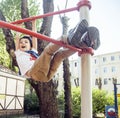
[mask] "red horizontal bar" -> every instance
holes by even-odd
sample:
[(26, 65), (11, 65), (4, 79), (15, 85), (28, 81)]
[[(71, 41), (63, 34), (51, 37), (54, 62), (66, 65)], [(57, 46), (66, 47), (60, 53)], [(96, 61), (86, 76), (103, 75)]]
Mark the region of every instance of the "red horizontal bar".
[(75, 7), (67, 9), (54, 12), (50, 12), (42, 15), (30, 17), (19, 20), (18, 20), (14, 22), (11, 23), (14, 24), (19, 24), (24, 22), (31, 21), (33, 20), (42, 18), (47, 17), (52, 15), (56, 15), (62, 13), (68, 12), (76, 10), (78, 10), (78, 7)]
[(59, 41), (56, 40), (47, 36), (43, 35), (39, 33), (34, 32), (30, 30), (23, 28), (20, 27), (6, 22), (0, 20), (0, 26), (10, 29), (14, 30), (15, 31), (21, 32), (21, 33), (36, 37), (36, 38), (50, 42), (54, 43), (63, 47), (68, 48), (79, 53), (80, 54), (89, 53), (93, 55), (93, 49), (91, 48), (80, 48), (82, 49), (74, 47), (70, 45), (64, 44), (63, 42)]
[(0, 26), (10, 29), (23, 33), (28, 35), (36, 37), (36, 38), (44, 40), (50, 42), (54, 43), (63, 47), (68, 48), (74, 51), (81, 52), (82, 50), (78, 48), (74, 47), (70, 45), (67, 45), (63, 43), (60, 41), (58, 41), (54, 39), (47, 36), (43, 35), (39, 33), (34, 32), (30, 30), (23, 28), (20, 27), (6, 22), (0, 20)]

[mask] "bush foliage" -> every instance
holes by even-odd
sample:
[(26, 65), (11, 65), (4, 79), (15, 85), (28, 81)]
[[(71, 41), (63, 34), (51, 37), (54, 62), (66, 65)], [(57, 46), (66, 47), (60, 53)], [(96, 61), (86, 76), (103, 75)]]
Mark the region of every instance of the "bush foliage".
[[(95, 115), (99, 113), (105, 113), (105, 107), (106, 105), (110, 105), (113, 106), (114, 104), (114, 95), (112, 92), (111, 94), (104, 90), (93, 89), (92, 93), (93, 115)], [(25, 96), (25, 102), (24, 104), (25, 112), (34, 114), (39, 113), (39, 102), (37, 97), (35, 93), (30, 94), (26, 95)], [(72, 88), (72, 103), (73, 107), (72, 105), (73, 113), (73, 118), (79, 118), (81, 114), (81, 109), (80, 111), (81, 103), (81, 99), (80, 88)], [(64, 95), (62, 91), (61, 95), (60, 93), (58, 97), (58, 101), (59, 111), (65, 112), (64, 111)], [(120, 101), (118, 98), (118, 103), (120, 103)]]
[[(92, 93), (92, 97), (93, 111), (93, 115), (95, 115), (99, 113), (105, 113), (105, 106), (108, 105), (114, 105), (114, 97), (113, 93), (109, 94), (110, 93), (106, 93), (108, 92), (104, 90), (93, 89)], [(81, 108), (80, 110), (81, 104), (81, 99), (80, 88), (72, 88), (72, 96), (73, 112), (73, 118), (79, 118), (81, 114)], [(59, 109), (63, 111), (64, 111), (64, 97), (63, 93), (61, 93), (58, 98), (58, 104), (60, 105)], [(119, 103), (119, 100), (118, 101)]]
[(25, 113), (30, 114), (38, 114), (39, 112), (39, 103), (38, 98), (35, 92), (31, 93), (33, 94), (29, 94), (25, 95), (24, 106)]

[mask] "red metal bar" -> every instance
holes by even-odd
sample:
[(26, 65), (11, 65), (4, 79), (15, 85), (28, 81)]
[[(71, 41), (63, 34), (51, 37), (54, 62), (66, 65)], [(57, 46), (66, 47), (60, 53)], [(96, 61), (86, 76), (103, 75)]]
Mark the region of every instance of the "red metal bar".
[(18, 20), (14, 22), (11, 23), (14, 24), (19, 24), (23, 22), (32, 21), (33, 20), (42, 18), (47, 17), (52, 15), (56, 15), (61, 13), (70, 12), (76, 10), (78, 10), (78, 6), (76, 7), (75, 7), (67, 9), (54, 12), (50, 12), (42, 15), (30, 17), (19, 20)]
[(72, 46), (71, 45), (67, 45), (63, 43), (60, 41), (58, 41), (54, 39), (47, 36), (43, 35), (39, 33), (34, 32), (30, 30), (23, 28), (20, 27), (12, 24), (10, 23), (5, 22), (0, 20), (0, 26), (10, 29), (23, 33), (28, 35), (33, 36), (39, 39), (54, 43), (63, 47), (68, 48), (74, 51), (79, 52), (79, 55), (81, 53), (82, 55), (82, 51), (86, 50), (84, 51), (92, 54), (93, 54), (93, 50), (92, 52), (91, 48), (84, 49), (80, 49)]
[(84, 6), (88, 6), (90, 10), (91, 8), (91, 2), (87, 0), (81, 0), (80, 3), (79, 1), (77, 5), (80, 10), (80, 7)]
[(67, 9), (54, 12), (50, 12), (42, 15), (35, 16), (26, 18), (12, 22), (10, 23), (15, 24), (19, 24), (24, 22), (31, 21), (33, 20), (42, 18), (47, 17), (53, 15), (62, 14), (60, 13), (65, 13), (77, 10), (79, 10), (80, 7), (84, 6), (88, 6), (90, 10), (91, 6), (91, 5), (90, 1), (86, 0), (80, 0), (82, 1), (78, 2), (77, 7), (69, 8)]

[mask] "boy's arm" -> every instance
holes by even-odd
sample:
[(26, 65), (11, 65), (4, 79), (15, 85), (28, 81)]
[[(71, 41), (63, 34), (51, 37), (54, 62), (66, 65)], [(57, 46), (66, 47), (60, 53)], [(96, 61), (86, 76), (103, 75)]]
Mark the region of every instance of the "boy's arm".
[[(17, 51), (19, 48), (19, 41), (21, 33), (20, 32), (16, 32), (15, 39), (15, 47)], [(21, 27), (22, 24), (21, 24), (16, 25)]]
[[(33, 48), (37, 50), (37, 38), (36, 37), (32, 37), (32, 42)], [(36, 28), (36, 20), (33, 20), (32, 23), (32, 31), (36, 32), (37, 31)]]

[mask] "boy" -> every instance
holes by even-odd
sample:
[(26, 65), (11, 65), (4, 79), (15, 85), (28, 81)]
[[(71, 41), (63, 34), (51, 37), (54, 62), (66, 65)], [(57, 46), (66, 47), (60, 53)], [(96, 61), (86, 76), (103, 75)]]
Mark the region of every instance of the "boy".
[[(38, 58), (35, 57), (37, 52), (37, 39), (34, 37), (31, 38), (30, 36), (23, 36), (20, 40), (17, 34), (16, 45), (16, 52), (15, 50), (16, 58), (17, 62), (20, 69), (21, 74), (26, 76), (27, 78), (31, 78), (34, 80), (43, 82), (47, 82), (51, 80), (57, 70), (57, 69), (63, 60), (68, 57), (75, 53), (75, 52), (69, 49), (59, 49), (62, 48), (58, 45), (51, 43), (48, 44), (42, 53)], [(63, 41), (61, 42), (66, 43), (74, 46), (78, 48), (90, 47), (96, 50), (99, 47), (100, 43), (99, 36), (99, 32), (97, 28), (93, 27), (88, 27), (88, 24), (86, 20), (82, 20), (75, 28), (69, 31), (69, 35), (67, 36), (61, 36), (58, 40)], [(32, 21), (32, 30), (36, 32), (36, 28), (35, 21)]]

